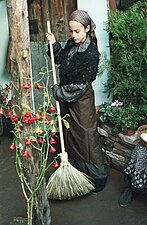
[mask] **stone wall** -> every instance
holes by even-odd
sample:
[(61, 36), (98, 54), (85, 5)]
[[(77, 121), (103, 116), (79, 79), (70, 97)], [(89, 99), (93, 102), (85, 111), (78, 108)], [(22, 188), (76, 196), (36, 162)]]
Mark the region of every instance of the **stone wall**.
[(136, 145), (137, 145), (140, 140), (140, 139), (136, 132), (132, 135), (131, 136), (123, 135), (122, 133), (114, 134), (112, 133), (112, 129), (111, 125), (108, 125), (104, 123), (100, 123), (99, 125), (98, 123), (98, 133), (100, 134), (100, 138), (102, 146), (103, 151), (105, 156), (106, 164), (112, 167), (121, 171), (123, 171), (127, 164), (130, 158), (131, 153), (135, 146)]

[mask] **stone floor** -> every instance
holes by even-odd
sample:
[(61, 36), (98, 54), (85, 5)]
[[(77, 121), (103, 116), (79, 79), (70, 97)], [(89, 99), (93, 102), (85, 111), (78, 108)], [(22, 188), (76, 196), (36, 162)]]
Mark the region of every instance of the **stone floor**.
[[(147, 196), (142, 194), (143, 195), (137, 195), (136, 197), (128, 207), (124, 208), (119, 207), (118, 203), (118, 199), (122, 190), (124, 185), (123, 174), (115, 169), (109, 168), (109, 175), (107, 184), (103, 191), (95, 195), (91, 193), (83, 197), (71, 200), (65, 201), (50, 201), (50, 205), (52, 221), (52, 225), (147, 225)], [(26, 217), (26, 204), (20, 186), (19, 180), (16, 173), (15, 166), (15, 152), (9, 150), (9, 144), (11, 143), (11, 139), (5, 136), (0, 137), (0, 201), (0, 225), (8, 225), (12, 221), (14, 217)]]

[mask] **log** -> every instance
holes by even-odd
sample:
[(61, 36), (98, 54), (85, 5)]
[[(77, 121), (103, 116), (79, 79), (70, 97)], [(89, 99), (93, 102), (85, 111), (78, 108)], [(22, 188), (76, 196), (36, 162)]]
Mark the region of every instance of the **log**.
[(117, 0), (109, 0), (109, 4), (110, 10), (115, 11), (117, 10), (116, 1)]
[[(15, 109), (15, 113), (19, 114), (19, 117), (25, 113), (26, 109), (20, 106), (26, 105), (35, 111), (34, 107), (34, 103), (33, 88), (26, 90), (22, 89), (22, 84), (25, 82), (30, 82), (32, 86), (32, 70), (31, 65), (30, 42), (29, 28), (28, 17), (28, 10), (27, 1), (21, 0), (7, 0), (8, 17), (9, 25), (10, 41), (9, 45), (8, 56), (7, 69), (11, 75), (12, 91), (12, 96), (13, 104), (18, 106)], [(35, 214), (36, 212), (35, 219), (35, 224), (44, 225), (49, 225), (51, 224), (49, 203), (46, 196), (46, 190), (45, 179), (40, 188), (35, 195), (34, 208)], [(37, 151), (33, 151), (33, 149), (31, 146), (26, 149), (30, 156), (28, 160), (24, 160), (24, 168), (26, 168), (26, 176), (31, 187), (33, 188), (34, 183), (39, 171), (39, 154)], [(25, 133), (31, 133), (33, 128), (30, 124), (30, 126), (25, 125), (23, 128), (23, 132), (20, 133), (20, 139), (23, 141)], [(22, 91), (20, 95), (20, 90)]]

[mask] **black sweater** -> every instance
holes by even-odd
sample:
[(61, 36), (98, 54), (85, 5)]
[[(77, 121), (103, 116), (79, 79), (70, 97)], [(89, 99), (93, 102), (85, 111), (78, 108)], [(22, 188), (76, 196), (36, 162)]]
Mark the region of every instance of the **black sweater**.
[[(69, 61), (67, 59), (68, 54), (75, 43), (72, 39), (69, 39), (66, 44), (64, 50), (61, 46), (59, 42), (55, 42), (53, 46), (54, 52), (55, 62), (56, 64), (60, 64), (59, 71), (60, 81), (60, 85), (75, 84), (81, 84), (92, 83), (96, 78), (97, 73), (98, 71), (99, 55), (97, 47), (96, 47), (92, 41), (90, 43), (88, 47), (85, 51), (81, 52), (77, 51)], [(50, 53), (48, 50), (48, 54), (50, 57)]]

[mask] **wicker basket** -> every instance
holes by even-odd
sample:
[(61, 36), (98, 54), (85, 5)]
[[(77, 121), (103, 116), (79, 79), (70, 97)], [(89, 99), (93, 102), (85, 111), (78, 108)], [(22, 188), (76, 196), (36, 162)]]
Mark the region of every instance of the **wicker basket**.
[[(139, 127), (138, 128), (137, 132), (139, 136), (141, 136), (142, 133), (147, 133), (147, 124), (145, 125), (143, 125)], [(143, 145), (147, 148), (147, 142), (141, 139)], [(141, 138), (142, 137), (140, 137), (140, 138)]]

